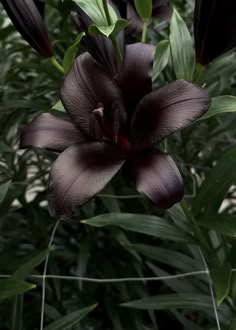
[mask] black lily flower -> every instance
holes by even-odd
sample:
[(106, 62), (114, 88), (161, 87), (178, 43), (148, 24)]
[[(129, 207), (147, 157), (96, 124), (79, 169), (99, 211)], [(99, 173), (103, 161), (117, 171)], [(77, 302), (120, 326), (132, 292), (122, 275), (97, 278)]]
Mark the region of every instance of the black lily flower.
[(235, 27), (236, 17), (236, 0), (230, 0), (226, 1), (218, 0), (196, 0), (194, 18), (194, 29), (195, 41), (196, 55), (199, 62), (204, 65), (209, 63), (219, 56), (235, 47), (236, 45), (236, 31)]
[(9, 17), (18, 31), (22, 36), (41, 56), (48, 57), (53, 57), (53, 51), (52, 46), (49, 40), (48, 34), (44, 24), (42, 14), (43, 16), (44, 4), (41, 0), (0, 0), (2, 3)]
[(96, 194), (103, 189), (124, 164), (131, 179), (135, 182), (137, 190), (149, 198), (158, 206), (162, 208), (168, 208), (181, 199), (184, 193), (183, 182), (178, 169), (170, 156), (154, 149), (153, 145), (180, 129), (186, 127), (208, 110), (211, 102), (206, 91), (184, 80), (175, 81), (167, 86), (152, 92), (152, 84), (151, 79), (152, 65), (155, 48), (149, 45), (139, 43), (126, 46), (124, 63), (121, 70), (115, 79), (105, 71), (103, 66), (97, 63), (88, 52), (79, 56), (65, 80), (61, 89), (61, 98), (68, 115), (65, 119), (59, 118), (51, 114), (41, 114), (30, 124), (24, 130), (21, 137), (21, 147), (26, 148), (33, 146), (47, 149), (62, 152), (53, 165), (50, 173), (48, 198), (50, 214), (62, 219), (69, 217)]
[[(111, 0), (118, 8), (120, 12), (122, 17), (129, 19), (130, 22), (129, 27), (129, 31), (135, 33), (141, 32), (143, 29), (143, 22), (141, 18), (139, 16), (135, 8), (133, 0)], [(168, 22), (170, 21), (172, 14), (172, 9), (169, 5), (169, 0), (153, 0), (153, 9), (152, 16)]]

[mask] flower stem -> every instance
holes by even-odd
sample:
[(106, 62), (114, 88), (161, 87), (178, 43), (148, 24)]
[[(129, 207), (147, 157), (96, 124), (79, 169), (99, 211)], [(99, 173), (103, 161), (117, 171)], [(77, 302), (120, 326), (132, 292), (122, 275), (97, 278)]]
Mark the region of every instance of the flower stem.
[(187, 203), (185, 199), (183, 199), (180, 203), (181, 206), (186, 218), (192, 226), (192, 228), (197, 239), (199, 243), (199, 244), (205, 253), (209, 256), (211, 253), (211, 249), (206, 239), (202, 233), (196, 220), (194, 216), (191, 212)]
[[(123, 56), (121, 50), (119, 46), (116, 38), (112, 37), (110, 37), (114, 49), (117, 57), (120, 63), (124, 62), (123, 61)], [(106, 18), (108, 25), (112, 25), (112, 22), (109, 11), (107, 0), (101, 0), (103, 1), (103, 5), (106, 17)]]
[(117, 57), (120, 63), (124, 62), (123, 61), (123, 56), (120, 48), (116, 39), (117, 38), (111, 38), (112, 43)]
[(144, 44), (146, 41), (147, 32), (148, 26), (148, 20), (144, 20), (143, 30), (142, 35), (142, 39), (141, 40)]
[(50, 61), (53, 66), (60, 72), (63, 74), (65, 74), (65, 71), (61, 64), (57, 61), (57, 60), (54, 56), (50, 58)]
[(195, 77), (194, 76), (194, 81), (196, 81), (196, 82), (200, 80), (203, 74), (205, 68), (204, 67), (204, 66), (199, 63), (197, 63)]
[(111, 25), (112, 23), (110, 15), (108, 6), (107, 1), (108, 0), (101, 0), (103, 1), (103, 5), (107, 21), (108, 25)]

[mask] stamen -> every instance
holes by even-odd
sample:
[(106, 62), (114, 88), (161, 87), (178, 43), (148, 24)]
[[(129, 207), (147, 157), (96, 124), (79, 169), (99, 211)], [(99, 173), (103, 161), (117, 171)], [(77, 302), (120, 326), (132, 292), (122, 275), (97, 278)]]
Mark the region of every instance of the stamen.
[(116, 144), (118, 141), (119, 132), (120, 126), (120, 112), (119, 108), (115, 108), (113, 111), (113, 119), (112, 136), (113, 140)]
[(93, 111), (90, 116), (89, 125), (89, 130), (90, 134), (96, 138), (98, 140), (102, 140), (104, 135), (104, 108), (102, 107), (99, 108), (94, 110)]

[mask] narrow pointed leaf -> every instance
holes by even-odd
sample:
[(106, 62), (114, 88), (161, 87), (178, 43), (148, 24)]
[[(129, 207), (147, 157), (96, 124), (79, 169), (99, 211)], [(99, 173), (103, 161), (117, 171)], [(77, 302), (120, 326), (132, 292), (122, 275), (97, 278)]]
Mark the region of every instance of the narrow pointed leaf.
[(111, 214), (106, 214), (100, 215), (96, 217), (81, 221), (91, 226), (98, 227), (113, 226), (117, 226), (125, 230), (144, 234), (152, 236), (175, 241), (184, 242), (191, 241), (191, 238), (184, 232), (180, 230), (173, 225), (165, 219), (156, 216), (152, 216), (143, 214), (139, 214), (119, 213), (121, 214), (113, 213), (115, 214), (109, 213)]
[(214, 116), (217, 115), (225, 113), (236, 112), (236, 96), (226, 95), (224, 96), (213, 97), (212, 100), (211, 106), (208, 112), (203, 115), (200, 119), (201, 120), (203, 120)]
[(225, 264), (227, 265), (223, 265), (218, 269), (210, 269), (211, 279), (212, 279), (215, 293), (217, 302), (219, 306), (228, 295), (230, 289), (230, 285), (232, 273), (230, 264)]
[[(192, 204), (192, 210), (195, 215), (205, 212), (204, 218), (206, 218), (211, 214), (217, 214), (220, 207), (230, 188), (232, 184), (236, 182), (236, 174), (235, 170), (236, 166), (236, 147), (234, 147), (224, 153), (218, 161), (216, 165), (209, 172), (205, 180), (200, 187)], [(217, 184), (217, 190), (216, 187), (216, 182)]]
[(144, 310), (165, 310), (178, 309), (195, 310), (212, 311), (213, 307), (211, 298), (208, 296), (200, 294), (168, 294), (164, 295), (152, 296), (133, 301), (127, 302), (120, 305), (123, 307), (134, 308)]
[(179, 252), (170, 250), (167, 249), (154, 246), (147, 245), (141, 244), (132, 244), (131, 247), (133, 249), (137, 252), (149, 258), (162, 263), (176, 268), (184, 272), (188, 272), (191, 268), (192, 271), (197, 270), (199, 270), (199, 266), (197, 262), (195, 260), (184, 254)]
[(195, 68), (195, 57), (192, 39), (189, 31), (185, 23), (179, 14), (175, 9), (171, 20), (170, 31), (171, 29), (170, 38), (171, 51), (172, 57), (173, 65), (175, 73), (177, 79), (184, 79), (192, 81)]
[(27, 276), (31, 274), (32, 270), (42, 262), (45, 258), (49, 250), (47, 248), (36, 255), (32, 257), (29, 261), (20, 266), (13, 274), (11, 278), (13, 279), (20, 280), (24, 280)]
[(65, 109), (60, 99), (52, 108), (52, 110), (61, 111), (61, 112), (65, 112)]
[(85, 33), (83, 32), (81, 33), (80, 33), (73, 44), (67, 50), (64, 56), (63, 63), (63, 67), (66, 73), (69, 72), (70, 69), (74, 61), (78, 51), (78, 46), (79, 48), (82, 39), (85, 35)]
[(153, 70), (152, 80), (155, 81), (163, 70), (164, 70), (168, 63), (170, 54), (170, 44), (168, 40), (164, 40), (160, 41), (156, 48), (156, 51), (154, 59)]
[(7, 181), (7, 182), (0, 185), (0, 204), (1, 204), (6, 196), (11, 184), (11, 180)]
[(215, 231), (219, 234), (223, 234), (222, 235), (236, 238), (236, 217), (232, 215), (222, 214), (218, 214), (212, 216), (210, 215), (207, 217), (200, 220), (199, 224), (204, 227)]
[(0, 301), (4, 299), (6, 299), (16, 295), (19, 294), (23, 293), (32, 289), (36, 287), (34, 284), (23, 282), (25, 281), (20, 281), (13, 279), (3, 279), (5, 280), (0, 280)]
[(78, 311), (73, 312), (50, 324), (43, 329), (46, 330), (64, 330), (69, 327), (70, 328), (75, 325), (78, 325), (78, 321), (79, 322), (83, 319), (98, 306), (96, 305), (92, 305), (94, 306), (87, 307), (82, 309)]

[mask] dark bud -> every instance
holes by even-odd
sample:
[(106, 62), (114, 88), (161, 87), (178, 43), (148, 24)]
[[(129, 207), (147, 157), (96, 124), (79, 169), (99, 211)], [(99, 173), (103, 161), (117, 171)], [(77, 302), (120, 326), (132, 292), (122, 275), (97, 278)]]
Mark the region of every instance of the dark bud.
[(218, 0), (196, 0), (194, 18), (194, 29), (195, 41), (196, 55), (199, 63), (205, 65), (209, 63), (219, 56), (230, 50), (236, 46), (236, 31), (235, 27), (236, 17), (236, 0), (230, 0), (226, 1)]
[(53, 57), (53, 51), (52, 46), (49, 40), (48, 34), (43, 21), (42, 13), (43, 9), (43, 5), (41, 1), (37, 0), (37, 7), (33, 0), (0, 0), (2, 3), (9, 17), (18, 31), (22, 36), (30, 45), (33, 48), (42, 56), (47, 57)]

